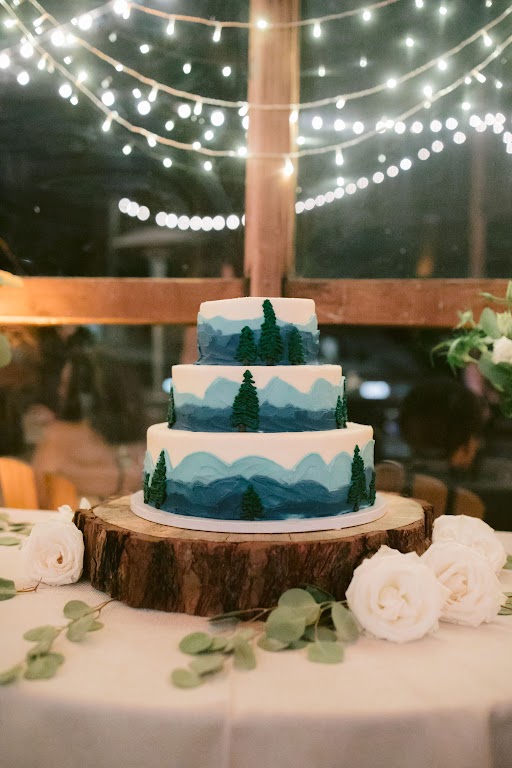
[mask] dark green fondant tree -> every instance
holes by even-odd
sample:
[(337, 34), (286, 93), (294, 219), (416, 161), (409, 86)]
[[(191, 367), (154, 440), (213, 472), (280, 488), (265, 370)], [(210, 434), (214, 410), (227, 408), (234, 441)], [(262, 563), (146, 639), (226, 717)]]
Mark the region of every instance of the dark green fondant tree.
[(161, 451), (151, 481), (149, 502), (159, 509), (164, 504), (166, 497), (166, 464), (164, 451)]
[(143, 496), (144, 503), (148, 503), (150, 499), (150, 474), (147, 472), (144, 473)]
[(174, 400), (173, 389), (171, 386), (168, 405), (167, 418), (168, 428), (172, 428), (176, 421), (175, 407)]
[(347, 408), (347, 399), (344, 391), (343, 396), (338, 396), (336, 405), (335, 412), (336, 425), (338, 429), (342, 428), (346, 428), (347, 424), (348, 417)]
[(256, 364), (258, 352), (253, 330), (245, 325), (242, 329), (238, 346), (235, 355), (235, 359), (244, 365)]
[(376, 475), (375, 471), (372, 471), (372, 474), (369, 487), (368, 494), (368, 500), (371, 506), (375, 503), (376, 499)]
[(242, 508), (241, 519), (252, 521), (264, 518), (264, 512), (262, 503), (259, 496), (251, 484), (243, 495), (241, 504)]
[(263, 303), (263, 310), (264, 320), (261, 327), (261, 333), (258, 348), (258, 356), (268, 365), (274, 365), (282, 359), (284, 347), (279, 327), (278, 327), (274, 310), (270, 301), (266, 298)]
[(351, 471), (351, 481), (348, 496), (348, 501), (353, 507), (353, 511), (358, 511), (362, 503), (367, 501), (365, 468), (363, 460), (360, 454), (360, 449), (356, 444), (353, 457)]
[(246, 370), (243, 375), (243, 381), (235, 398), (233, 404), (233, 408), (231, 416), (231, 425), (243, 433), (248, 429), (257, 430), (259, 425), (259, 403), (257, 391), (250, 370)]
[(300, 333), (296, 327), (293, 327), (288, 334), (288, 362), (292, 365), (304, 365), (305, 361), (302, 337), (301, 337)]

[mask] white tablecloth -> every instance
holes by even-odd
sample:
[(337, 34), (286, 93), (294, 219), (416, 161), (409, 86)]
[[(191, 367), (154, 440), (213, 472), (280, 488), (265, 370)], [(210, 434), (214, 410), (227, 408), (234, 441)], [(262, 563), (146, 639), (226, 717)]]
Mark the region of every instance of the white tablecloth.
[[(345, 663), (335, 666), (309, 663), (301, 651), (272, 654), (257, 649), (258, 668), (250, 673), (231, 670), (196, 689), (178, 690), (169, 683), (170, 671), (189, 661), (176, 647), (184, 633), (210, 628), (204, 618), (131, 609), (117, 602), (107, 606), (101, 615), (106, 627), (77, 645), (59, 637), (54, 650), (64, 650), (66, 661), (52, 681), (25, 681), (0, 689), (0, 768), (301, 768), (510, 768), (512, 764), (512, 617), (501, 617), (477, 630), (444, 624), (438, 634), (411, 644), (400, 645), (364, 638), (347, 649)], [(86, 583), (61, 587), (43, 587), (0, 604), (0, 672), (21, 660), (30, 644), (22, 639), (23, 631), (41, 624), (62, 624), (62, 608), (69, 599), (82, 599), (95, 606), (105, 597)], [(18, 549), (0, 547), (0, 576), (22, 583)], [(43, 513), (11, 512), (13, 520), (38, 520)], [(512, 591), (512, 572), (503, 572), (503, 588)], [(512, 552), (512, 535), (501, 534), (508, 552)]]

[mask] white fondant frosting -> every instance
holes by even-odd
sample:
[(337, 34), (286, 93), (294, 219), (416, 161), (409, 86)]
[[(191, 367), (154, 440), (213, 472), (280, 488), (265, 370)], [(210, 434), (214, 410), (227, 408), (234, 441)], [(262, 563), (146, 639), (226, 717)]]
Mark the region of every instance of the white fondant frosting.
[(271, 460), (286, 469), (290, 469), (310, 454), (318, 454), (325, 463), (330, 463), (340, 452), (346, 452), (352, 455), (357, 444), (361, 448), (373, 440), (373, 430), (371, 426), (357, 424), (349, 422), (347, 428), (317, 432), (273, 433), (229, 433), (195, 432), (173, 429), (169, 429), (167, 423), (153, 425), (148, 429), (147, 438), (148, 450), (155, 464), (162, 450), (167, 451), (172, 467), (176, 467), (182, 460), (194, 453), (208, 453), (227, 463), (232, 463), (247, 456), (255, 456)]
[[(205, 321), (220, 317), (230, 320), (248, 320), (263, 317), (262, 305), (266, 297), (242, 297), (240, 298), (203, 302), (200, 307), (198, 322)], [(306, 325), (315, 315), (315, 304), (313, 300), (309, 299), (295, 298), (269, 297), (277, 318), (283, 322), (298, 325)]]
[(243, 374), (246, 369), (250, 370), (257, 389), (262, 391), (273, 379), (285, 382), (301, 393), (309, 393), (317, 381), (324, 380), (336, 387), (341, 386), (342, 376), (341, 366), (337, 365), (265, 366), (244, 366), (206, 365), (202, 366), (192, 365), (174, 365), (172, 371), (172, 385), (175, 397), (179, 395), (191, 394), (199, 398), (203, 398), (208, 388), (218, 379), (231, 381), (241, 384), (243, 380)]

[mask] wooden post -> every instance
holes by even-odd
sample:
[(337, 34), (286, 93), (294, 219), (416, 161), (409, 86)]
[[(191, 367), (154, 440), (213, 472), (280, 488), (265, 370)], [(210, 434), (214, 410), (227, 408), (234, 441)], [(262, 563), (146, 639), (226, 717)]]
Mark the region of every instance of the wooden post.
[[(297, 161), (293, 161), (293, 170), (288, 174), (284, 173), (285, 161), (281, 158), (253, 158), (252, 153), (288, 153), (295, 150), (297, 121), (290, 121), (290, 110), (268, 111), (253, 108), (249, 110), (246, 177), (245, 275), (250, 278), (250, 293), (254, 296), (281, 296), (284, 275), (292, 271), (294, 262), (295, 202)], [(249, 67), (248, 102), (258, 104), (286, 104), (299, 102), (299, 27), (271, 29), (251, 28), (249, 38)], [(253, 23), (263, 19), (270, 24), (299, 20), (299, 0), (251, 0), (250, 17)]]

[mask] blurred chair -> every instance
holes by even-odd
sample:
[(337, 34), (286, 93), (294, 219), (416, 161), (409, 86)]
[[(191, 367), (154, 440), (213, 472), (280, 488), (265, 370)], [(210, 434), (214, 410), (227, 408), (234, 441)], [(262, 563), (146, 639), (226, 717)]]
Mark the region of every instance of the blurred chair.
[(36, 483), (34, 471), (30, 465), (18, 459), (6, 457), (0, 457), (0, 496), (2, 505), (6, 507), (25, 509), (39, 509)]
[(432, 476), (421, 473), (409, 472), (405, 466), (396, 461), (384, 461), (376, 465), (376, 488), (381, 491), (390, 492), (425, 500), (433, 505), (436, 517), (445, 514), (460, 514), (483, 519), (485, 511), (485, 506), (481, 499), (474, 493), (462, 487), (458, 486), (451, 488), (443, 481)]
[(68, 504), (75, 511), (78, 507), (78, 493), (75, 485), (68, 479), (58, 474), (50, 473), (45, 473), (44, 478), (44, 507), (51, 510), (56, 510), (59, 506)]

